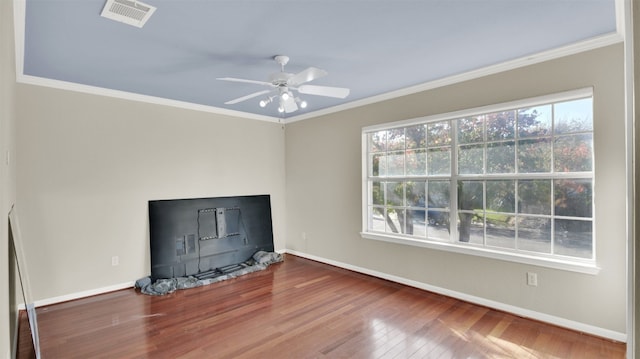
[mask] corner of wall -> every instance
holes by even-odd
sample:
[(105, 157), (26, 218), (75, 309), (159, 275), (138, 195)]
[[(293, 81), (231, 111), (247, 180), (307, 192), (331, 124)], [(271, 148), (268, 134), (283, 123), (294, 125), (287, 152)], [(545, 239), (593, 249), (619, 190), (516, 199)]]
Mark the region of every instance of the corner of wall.
[(0, 357), (12, 358), (17, 328), (17, 311), (11, 298), (14, 294), (15, 283), (11, 276), (13, 272), (11, 268), (15, 262), (10, 260), (9, 229), (7, 216), (15, 197), (15, 166), (10, 160), (10, 154), (14, 152), (14, 136), (16, 116), (15, 103), (16, 82), (14, 36), (13, 1), (0, 1), (0, 264), (0, 321), (0, 332), (10, 334), (0, 336)]

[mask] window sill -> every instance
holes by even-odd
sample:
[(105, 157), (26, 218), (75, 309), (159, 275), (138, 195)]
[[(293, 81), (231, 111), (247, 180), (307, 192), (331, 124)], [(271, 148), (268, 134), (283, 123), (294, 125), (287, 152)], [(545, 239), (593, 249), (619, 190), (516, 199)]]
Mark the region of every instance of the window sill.
[(544, 258), (518, 253), (510, 253), (479, 247), (475, 247), (453, 243), (419, 240), (408, 237), (380, 233), (364, 232), (360, 232), (363, 238), (432, 249), (483, 257), (531, 265), (587, 274), (596, 275), (599, 273), (600, 269), (596, 264), (588, 261), (581, 262), (565, 261), (560, 259), (548, 258)]

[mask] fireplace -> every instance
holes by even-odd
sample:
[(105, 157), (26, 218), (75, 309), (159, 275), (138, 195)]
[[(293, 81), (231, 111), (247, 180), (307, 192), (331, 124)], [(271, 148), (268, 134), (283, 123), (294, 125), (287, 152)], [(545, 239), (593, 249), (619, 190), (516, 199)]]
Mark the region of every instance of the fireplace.
[(201, 279), (211, 278), (229, 273), (240, 268), (240, 264), (252, 258), (253, 254), (259, 251), (274, 252), (270, 198), (269, 194), (248, 196), (222, 197), (149, 201), (149, 213), (151, 264), (151, 280), (192, 276)]

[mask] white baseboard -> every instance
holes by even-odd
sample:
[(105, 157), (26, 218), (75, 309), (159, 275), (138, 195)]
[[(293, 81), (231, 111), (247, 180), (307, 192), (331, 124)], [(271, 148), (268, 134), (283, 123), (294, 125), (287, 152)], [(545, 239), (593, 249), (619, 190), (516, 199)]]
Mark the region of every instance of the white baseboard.
[[(115, 291), (134, 287), (136, 281), (133, 281), (95, 289), (74, 293), (66, 295), (49, 298), (40, 300), (34, 302), (35, 308), (40, 307), (83, 298)], [(26, 310), (24, 303), (18, 305), (18, 310)], [(276, 252), (282, 254), (287, 253), (286, 249), (280, 249), (275, 251)]]
[[(562, 327), (625, 343), (627, 342), (627, 334), (563, 318), (483, 298), (463, 293), (396, 276), (324, 258), (289, 249), (276, 251), (280, 253), (287, 253), (349, 270), (365, 274), (417, 288), (484, 306), (507, 312), (523, 317), (541, 321)], [(34, 302), (35, 308), (87, 297), (133, 287), (136, 282), (128, 282), (119, 284), (41, 300)], [(21, 304), (17, 309), (25, 311), (25, 305)]]
[[(75, 293), (35, 301), (34, 304), (35, 308), (39, 307), (55, 304), (72, 300), (79, 299), (115, 291), (129, 288), (133, 288), (135, 282), (128, 282), (114, 285)], [(25, 310), (26, 308), (24, 304), (20, 304), (18, 307), (19, 310)]]
[(563, 318), (491, 300), (463, 293), (396, 276), (320, 257), (300, 252), (293, 250), (287, 249), (286, 253), (357, 272), (388, 280), (409, 286), (451, 297), (472, 303), (514, 314), (519, 316), (544, 322), (577, 331), (620, 342), (627, 343), (627, 336), (626, 334)]

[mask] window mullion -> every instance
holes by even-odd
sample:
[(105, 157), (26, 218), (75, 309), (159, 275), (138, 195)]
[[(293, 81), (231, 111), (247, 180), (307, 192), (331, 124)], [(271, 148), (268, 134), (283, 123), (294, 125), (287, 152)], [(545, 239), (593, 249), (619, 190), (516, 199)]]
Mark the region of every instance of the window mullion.
[[(520, 213), (519, 202), (517, 199), (514, 204), (514, 229), (515, 239), (514, 237), (515, 245), (515, 249), (518, 250), (520, 249), (519, 230), (519, 217)], [(516, 199), (519, 198), (519, 182), (516, 178), (514, 181), (514, 194)], [(516, 159), (516, 172), (517, 170), (517, 157)], [(516, 152), (517, 155), (517, 149)]]
[[(550, 207), (551, 205), (550, 211), (551, 215), (550, 226), (551, 245), (550, 252), (552, 256), (556, 254), (555, 248), (556, 244), (555, 227), (555, 209), (554, 200), (555, 186), (555, 182), (552, 178), (550, 189), (551, 187), (550, 194)], [(552, 155), (553, 157), (553, 150)], [(553, 166), (553, 160), (552, 163)]]
[(451, 165), (450, 188), (450, 214), (449, 212), (450, 241), (456, 244), (459, 240), (459, 237), (457, 221), (458, 203), (458, 191), (457, 187), (458, 177), (458, 135), (458, 123), (454, 120), (450, 120), (452, 131), (451, 152)]

